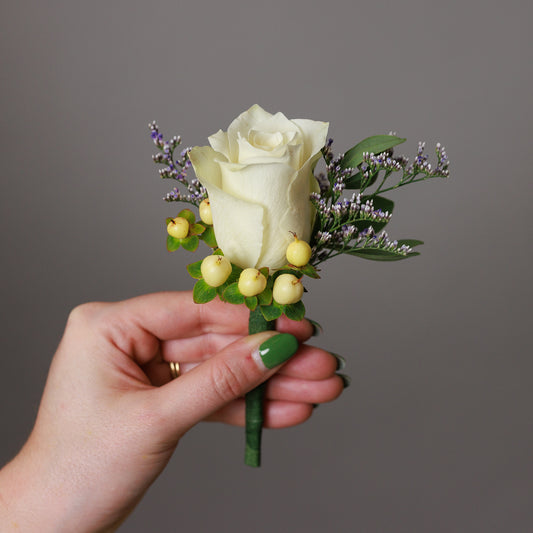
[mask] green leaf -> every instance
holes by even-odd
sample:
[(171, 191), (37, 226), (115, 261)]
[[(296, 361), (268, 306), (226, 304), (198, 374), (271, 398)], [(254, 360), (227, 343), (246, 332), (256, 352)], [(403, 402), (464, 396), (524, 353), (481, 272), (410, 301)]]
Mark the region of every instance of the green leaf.
[[(362, 184), (362, 172), (357, 172), (357, 173), (344, 180), (345, 188), (348, 189), (360, 189)], [(370, 176), (370, 177), (365, 183), (365, 188), (370, 186), (374, 184), (378, 177), (379, 171)]]
[(221, 249), (217, 249), (212, 253), (215, 255), (219, 255), (223, 256), (224, 254)]
[(415, 247), (424, 244), (424, 242), (419, 240), (411, 239), (403, 239), (397, 241), (399, 246), (405, 245), (411, 247)]
[(258, 300), (258, 303), (263, 306), (271, 305), (273, 296), (272, 289), (271, 287), (267, 285), (267, 287), (257, 296)]
[[(384, 212), (392, 213), (394, 208), (394, 202), (385, 197), (368, 195), (369, 196), (362, 196), (362, 203), (366, 202), (367, 200), (371, 199), (373, 200), (374, 210), (380, 209)], [(358, 231), (361, 231), (371, 226), (372, 226), (375, 232), (377, 233), (383, 229), (388, 223), (384, 221), (362, 220), (357, 220), (354, 224)]]
[(300, 271), (305, 275), (314, 279), (320, 279), (320, 276), (317, 271), (315, 267), (310, 264), (308, 264), (300, 268)]
[(217, 293), (216, 288), (209, 285), (202, 279), (197, 281), (194, 287), (193, 292), (193, 299), (195, 303), (206, 303), (212, 300), (216, 297)]
[(198, 248), (199, 242), (199, 237), (195, 235), (192, 235), (184, 239), (181, 239), (181, 243), (184, 249), (188, 251), (193, 252)]
[(207, 226), (205, 230), (200, 237), (207, 245), (208, 246), (212, 248), (216, 248), (217, 244), (213, 227), (211, 226)]
[(180, 247), (182, 243), (182, 239), (178, 239), (169, 235), (167, 235), (167, 250), (170, 252), (176, 251)]
[(269, 268), (267, 267), (264, 267), (259, 269), (259, 270), (267, 279), (269, 276)]
[(296, 321), (302, 320), (305, 316), (305, 306), (301, 300), (293, 304), (285, 305), (284, 310), (285, 315), (290, 319)]
[(230, 284), (224, 291), (223, 296), (224, 294), (224, 300), (230, 303), (235, 304), (240, 304), (245, 303), (245, 297), (239, 292), (238, 287), (238, 283), (235, 282)]
[(412, 252), (405, 255), (395, 252), (387, 250), (378, 249), (370, 248), (357, 248), (344, 253), (356, 256), (371, 260), (380, 261), (394, 261), (406, 259), (413, 256), (420, 255), (419, 252)]
[(194, 224), (190, 225), (189, 235), (200, 235), (205, 232), (206, 228), (204, 225), (197, 223), (198, 224)]
[(261, 306), (260, 309), (262, 313), (265, 320), (270, 321), (276, 320), (278, 318), (283, 314), (283, 309), (274, 303), (268, 306)]
[(201, 260), (188, 265), (187, 266), (187, 270), (190, 275), (195, 279), (202, 279), (201, 266), (203, 260)]
[(245, 300), (245, 305), (252, 311), (254, 311), (256, 308), (258, 304), (258, 298), (255, 296), (251, 297), (246, 297)]
[(172, 217), (168, 217), (165, 219), (166, 225), (166, 226), (174, 220)]
[(187, 209), (183, 209), (183, 210), (179, 212), (177, 216), (180, 217), (185, 218), (191, 225), (195, 224), (195, 216), (193, 212), (191, 210)]
[(356, 168), (363, 162), (363, 153), (367, 152), (377, 154), (385, 151), (399, 144), (403, 143), (407, 139), (391, 135), (378, 135), (376, 136), (372, 136), (365, 139), (346, 152), (340, 163), (341, 168)]

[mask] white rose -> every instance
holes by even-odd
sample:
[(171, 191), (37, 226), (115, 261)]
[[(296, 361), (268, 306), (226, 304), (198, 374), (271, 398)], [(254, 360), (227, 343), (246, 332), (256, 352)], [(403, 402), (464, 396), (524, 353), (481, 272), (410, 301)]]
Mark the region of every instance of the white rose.
[(212, 211), (213, 225), (218, 245), (231, 262), (243, 268), (254, 267), (280, 268), (287, 262), (285, 255), (287, 247), (293, 240), (292, 232), (305, 242), (310, 239), (314, 217), (314, 211), (310, 202), (310, 193), (320, 190), (312, 172), (327, 138), (328, 123), (302, 119), (289, 120), (282, 113), (270, 114), (256, 104), (231, 122), (227, 132), (220, 130), (209, 138), (210, 146), (192, 148), (189, 155), (198, 179), (207, 190)]

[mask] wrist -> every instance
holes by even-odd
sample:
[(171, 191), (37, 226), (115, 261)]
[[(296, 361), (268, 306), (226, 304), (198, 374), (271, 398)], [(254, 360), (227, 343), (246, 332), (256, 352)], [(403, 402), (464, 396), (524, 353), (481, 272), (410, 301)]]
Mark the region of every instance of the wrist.
[(74, 531), (81, 533), (104, 533), (114, 531), (115, 527), (107, 527), (93, 522), (96, 517), (90, 515), (84, 503), (85, 497), (75, 488), (76, 482), (74, 471), (70, 476), (64, 476), (65, 466), (58, 468), (42, 457), (27, 444), (19, 454), (0, 471), (0, 531), (8, 533), (12, 532), (66, 533)]

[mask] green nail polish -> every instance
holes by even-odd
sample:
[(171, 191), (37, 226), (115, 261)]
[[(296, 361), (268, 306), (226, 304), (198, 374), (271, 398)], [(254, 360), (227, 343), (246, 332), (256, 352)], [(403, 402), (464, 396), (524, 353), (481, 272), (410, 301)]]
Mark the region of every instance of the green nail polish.
[(331, 351), (331, 355), (333, 355), (337, 361), (337, 366), (336, 371), (341, 370), (345, 368), (346, 366), (346, 362), (345, 358), (335, 353), (332, 353)]
[(350, 386), (351, 382), (351, 378), (348, 376), (344, 374), (338, 373), (340, 374), (337, 374), (343, 381), (344, 388), (346, 388)]
[(313, 331), (312, 336), (316, 336), (320, 335), (323, 331), (323, 329), (321, 325), (318, 322), (306, 317), (306, 320), (312, 325), (313, 329)]
[(270, 369), (281, 364), (290, 358), (298, 350), (298, 341), (294, 336), (286, 333), (281, 333), (271, 337), (261, 344), (259, 348), (259, 353), (265, 366)]

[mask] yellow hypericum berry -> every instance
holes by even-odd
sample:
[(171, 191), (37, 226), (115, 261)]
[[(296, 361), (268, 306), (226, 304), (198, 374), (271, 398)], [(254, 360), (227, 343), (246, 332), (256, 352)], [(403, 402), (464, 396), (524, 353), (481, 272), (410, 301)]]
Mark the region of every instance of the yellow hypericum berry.
[(258, 270), (254, 268), (247, 268), (242, 271), (238, 283), (238, 289), (243, 296), (250, 297), (260, 294), (266, 287), (267, 281), (265, 276)]
[(307, 242), (300, 240), (294, 234), (294, 241), (287, 247), (286, 254), (287, 259), (289, 263), (295, 266), (300, 267), (305, 266), (309, 261), (311, 257), (312, 251), (310, 246)]
[(169, 222), (167, 226), (167, 231), (170, 236), (180, 239), (186, 238), (189, 232), (189, 224), (188, 220), (182, 217), (176, 217)]
[(200, 203), (199, 208), (199, 213), (201, 220), (205, 223), (209, 225), (213, 224), (212, 214), (209, 199), (205, 199)]
[(273, 288), (273, 299), (278, 303), (282, 305), (293, 304), (299, 301), (302, 297), (304, 289), (300, 279), (291, 274), (281, 274), (275, 280)]
[(202, 277), (207, 284), (213, 287), (217, 287), (225, 283), (231, 273), (232, 269), (231, 263), (226, 257), (219, 255), (212, 255), (207, 257), (202, 261), (201, 268)]

